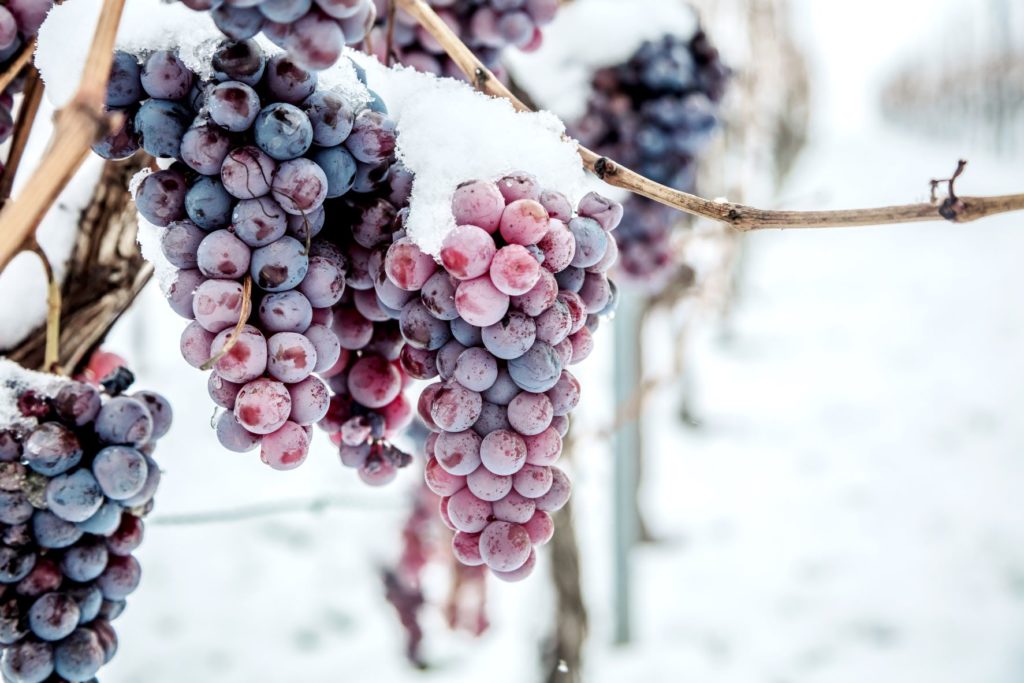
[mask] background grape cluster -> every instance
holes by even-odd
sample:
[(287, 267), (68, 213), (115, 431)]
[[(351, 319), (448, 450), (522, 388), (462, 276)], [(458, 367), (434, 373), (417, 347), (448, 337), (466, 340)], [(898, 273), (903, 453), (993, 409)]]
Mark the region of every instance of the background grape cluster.
[[(729, 74), (718, 53), (702, 30), (688, 40), (672, 35), (646, 42), (623, 64), (598, 70), (593, 79), (593, 89), (586, 113), (576, 124), (573, 132), (585, 145), (626, 165), (656, 182), (686, 191), (694, 191), (698, 157), (719, 125), (718, 106), (724, 94)], [(626, 217), (616, 235), (620, 249), (620, 271), (628, 276), (657, 286), (669, 277), (678, 264), (678, 256), (673, 252), (671, 234), (678, 212), (645, 198), (633, 196), (626, 201)]]
[[(542, 44), (542, 28), (556, 16), (559, 0), (427, 0), (433, 9), (488, 68), (499, 71), (499, 58), (503, 48), (512, 47), (525, 51), (535, 50)], [(462, 79), (464, 75), (453, 61), (447, 57), (441, 45), (409, 15), (400, 9), (395, 12), (394, 28), (389, 27), (387, 21), (389, 0), (375, 0), (377, 8), (377, 25), (371, 32), (371, 44), (373, 52), (382, 62), (387, 63), (388, 34), (391, 30), (393, 55), (399, 62), (424, 72)]]
[(557, 466), (570, 413), (579, 401), (579, 383), (566, 368), (586, 358), (594, 347), (591, 332), (615, 304), (615, 288), (605, 275), (618, 253), (610, 233), (622, 219), (622, 206), (593, 194), (582, 199), (577, 216), (564, 195), (543, 189), (532, 175), (517, 172), (495, 182), (481, 180), (464, 183), (454, 193), (452, 208), (458, 226), (443, 240), (439, 263), (398, 232), (383, 257), (381, 288), (389, 290), (407, 346), (402, 356), (403, 366), (414, 379), (439, 379), (422, 390), (418, 413), (433, 433), (427, 438), (425, 480), (432, 491), (441, 497), (441, 517), (455, 533), (453, 552), (464, 564), (487, 565), (500, 579), (517, 580), (528, 575), (536, 562), (533, 545), (547, 542), (553, 530), (549, 514), (567, 502), (571, 484)]
[(0, 637), (2, 678), (13, 683), (40, 683), (44, 681), (89, 681), (114, 654), (118, 643), (110, 622), (120, 615), (140, 579), (140, 565), (132, 555), (144, 536), (142, 517), (150, 510), (161, 472), (151, 456), (157, 440), (169, 430), (172, 414), (168, 402), (154, 392), (122, 393), (133, 379), (123, 368), (105, 381), (105, 393), (88, 384), (68, 381), (52, 398), (27, 388), (17, 394), (18, 407), (28, 421), (0, 431)]
[[(9, 0), (0, 6), (0, 72), (7, 72), (11, 64), (26, 45), (33, 40), (47, 13), (54, 4), (53, 0)], [(14, 96), (21, 92), (24, 82), (23, 72), (13, 80), (0, 94), (0, 144), (7, 141), (12, 134), (14, 126), (13, 114)]]
[[(181, 354), (195, 367), (212, 367), (208, 393), (224, 411), (217, 419), (217, 436), (227, 449), (242, 452), (261, 446), (261, 459), (276, 470), (300, 466), (308, 452), (312, 425), (326, 416), (330, 399), (328, 388), (314, 373), (326, 373), (349, 359), (342, 356), (342, 342), (350, 338), (345, 319), (336, 320), (332, 308), (344, 298), (348, 259), (335, 245), (318, 237), (326, 222), (325, 200), (371, 191), (388, 181), (395, 143), (395, 129), (378, 99), (364, 107), (331, 90), (317, 88), (317, 73), (305, 70), (285, 54), (268, 58), (254, 41), (224, 41), (211, 57), (213, 80), (200, 81), (173, 52), (157, 51), (140, 64), (134, 55), (117, 53), (108, 92), (108, 105), (122, 113), (123, 126), (94, 147), (105, 158), (124, 158), (140, 147), (155, 157), (173, 160), (169, 167), (143, 177), (135, 192), (137, 209), (150, 223), (161, 228), (161, 248), (166, 259), (179, 270), (167, 293), (170, 306), (191, 321), (181, 336)], [(248, 306), (250, 313), (236, 335), (236, 327)], [(251, 296), (246, 300), (245, 280), (251, 280)]]
[(339, 58), (345, 45), (356, 45), (362, 42), (375, 21), (375, 6), (373, 0), (179, 0), (184, 4), (196, 11), (209, 11), (216, 25), (228, 38), (238, 41), (252, 38), (262, 31), (267, 38), (287, 52), (299, 64), (308, 69), (323, 70), (333, 65)]

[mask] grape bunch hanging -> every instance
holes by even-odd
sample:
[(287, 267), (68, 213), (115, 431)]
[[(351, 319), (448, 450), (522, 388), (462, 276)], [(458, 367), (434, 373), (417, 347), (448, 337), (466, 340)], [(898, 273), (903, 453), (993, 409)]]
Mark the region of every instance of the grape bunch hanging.
[(237, 41), (251, 39), (261, 32), (272, 42), (283, 49), (299, 64), (308, 69), (323, 70), (337, 62), (345, 45), (357, 45), (363, 41), (375, 20), (374, 0), (180, 0), (183, 4), (196, 11), (209, 11), (217, 27), (227, 38)]
[(12, 363), (3, 362), (4, 391), (18, 413), (0, 428), (0, 646), (4, 650), (0, 665), (4, 680), (13, 683), (41, 683), (45, 681), (89, 682), (117, 650), (117, 637), (110, 623), (120, 615), (140, 579), (140, 565), (132, 555), (143, 539), (143, 516), (151, 510), (161, 471), (152, 456), (157, 440), (170, 429), (172, 411), (164, 397), (150, 391), (126, 392), (133, 378), (123, 367), (104, 381), (102, 390), (89, 384), (23, 371)]
[[(539, 48), (543, 39), (542, 28), (554, 19), (559, 6), (559, 0), (427, 0), (431, 7), (489, 69), (500, 72), (500, 57), (502, 50), (512, 47), (529, 52)], [(458, 67), (446, 54), (442, 46), (413, 18), (401, 9), (397, 9), (393, 26), (388, 25), (388, 4), (394, 0), (375, 0), (377, 8), (377, 25), (371, 32), (372, 51), (382, 62), (388, 63), (389, 36), (393, 56), (401, 63), (427, 73), (461, 79), (465, 76)]]
[[(598, 70), (593, 78), (591, 96), (586, 112), (574, 127), (574, 134), (587, 146), (622, 163), (654, 181), (692, 193), (696, 182), (697, 159), (720, 124), (718, 110), (730, 74), (705, 33), (699, 30), (692, 38), (685, 40), (675, 35), (667, 35), (658, 40), (646, 42), (623, 64)], [(656, 288), (664, 285), (679, 264), (672, 243), (673, 227), (679, 216), (675, 210), (642, 197), (634, 196), (626, 201), (626, 217), (616, 235), (620, 251), (620, 271), (631, 278)]]

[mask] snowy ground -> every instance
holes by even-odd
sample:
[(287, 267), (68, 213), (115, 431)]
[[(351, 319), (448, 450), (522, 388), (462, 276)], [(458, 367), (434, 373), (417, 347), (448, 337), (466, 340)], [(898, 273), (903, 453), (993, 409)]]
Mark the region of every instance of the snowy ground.
[[(587, 447), (574, 468), (584, 569), (584, 590), (593, 621), (585, 681), (688, 681), (1010, 683), (1024, 678), (1024, 512), (1017, 493), (1023, 488), (1024, 337), (1022, 220), (1018, 215), (966, 226), (938, 225), (756, 235), (749, 240), (741, 300), (727, 330), (707, 328), (693, 345), (693, 406), (703, 425), (695, 430), (678, 423), (676, 391), (663, 392), (648, 419), (651, 437), (644, 503), (659, 544), (637, 551), (635, 645), (610, 647), (610, 457), (605, 448)], [(271, 472), (253, 455), (230, 455), (215, 445), (204, 378), (179, 359), (176, 342), (182, 325), (151, 287), (110, 341), (134, 361), (142, 385), (163, 390), (177, 407), (176, 425), (157, 453), (166, 475), (143, 549), (144, 583), (118, 622), (121, 650), (102, 678), (106, 683), (412, 681), (520, 683), (536, 680), (539, 643), (551, 624), (546, 556), (535, 579), (515, 586), (492, 584), (491, 632), (479, 641), (446, 632), (437, 613), (427, 615), (429, 673), (414, 672), (403, 663), (401, 631), (380, 590), (377, 568), (394, 557), (414, 471), (385, 491), (368, 490), (338, 464), (321, 434), (308, 463), (291, 473)], [(924, 198), (928, 178), (948, 172), (961, 154), (972, 160), (963, 193), (1017, 192), (1024, 184), (1022, 167), (883, 128), (870, 115), (870, 86), (886, 56), (873, 44), (866, 68), (859, 56), (871, 13), (887, 3), (869, 0), (845, 17), (821, 10), (823, 3), (801, 0), (807, 31), (824, 122), (780, 202), (793, 207), (854, 206)], [(322, 497), (333, 503), (326, 509), (203, 524), (169, 524), (179, 514)], [(606, 416), (611, 335), (605, 330), (583, 378), (589, 392), (577, 428), (583, 433)], [(908, 0), (896, 4), (896, 26), (924, 5)], [(442, 573), (427, 577), (435, 595), (445, 590)]]

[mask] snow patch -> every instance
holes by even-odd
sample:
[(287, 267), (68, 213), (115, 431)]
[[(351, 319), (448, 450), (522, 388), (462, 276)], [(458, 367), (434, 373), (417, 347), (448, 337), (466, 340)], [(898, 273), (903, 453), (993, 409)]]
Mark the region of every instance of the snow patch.
[(31, 389), (43, 397), (52, 398), (66, 385), (72, 382), (68, 378), (27, 370), (17, 363), (0, 357), (0, 428), (8, 428), (18, 426), (33, 426), (36, 422), (35, 418), (26, 418), (17, 410), (18, 398), (24, 391)]

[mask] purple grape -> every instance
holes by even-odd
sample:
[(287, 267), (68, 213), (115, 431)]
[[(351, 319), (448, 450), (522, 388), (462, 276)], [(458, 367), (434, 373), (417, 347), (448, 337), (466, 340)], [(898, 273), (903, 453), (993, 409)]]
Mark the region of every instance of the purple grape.
[[(317, 75), (301, 67), (285, 54), (272, 56), (266, 68), (265, 85), (270, 96), (280, 101), (295, 104), (301, 104), (316, 91), (317, 81)], [(259, 7), (267, 15), (267, 8), (274, 3), (283, 4), (281, 0), (270, 0)], [(283, 0), (294, 5), (306, 4), (307, 8), (312, 0)], [(275, 21), (290, 21), (292, 20), (271, 19)]]
[(184, 217), (185, 211), (185, 199), (187, 190), (186, 181), (183, 175), (175, 170), (167, 169), (148, 174), (137, 187), (135, 198), (136, 206), (143, 217), (149, 222), (159, 227), (164, 227)]
[(199, 227), (205, 230), (216, 230), (230, 225), (234, 199), (226, 190), (221, 181), (215, 178), (206, 176), (200, 176), (187, 191), (185, 198), (185, 208), (189, 218)]
[(144, 90), (150, 97), (166, 100), (176, 100), (184, 97), (189, 91), (192, 85), (193, 74), (174, 53), (166, 50), (161, 50), (155, 52), (148, 57), (142, 69), (141, 76), (141, 83)]
[(240, 279), (249, 269), (251, 252), (249, 248), (243, 241), (227, 230), (217, 230), (208, 234), (201, 243), (197, 252), (197, 264), (200, 271), (208, 277), (219, 279)]
[(54, 669), (58, 674), (66, 679), (76, 681), (86, 681), (92, 678), (104, 663), (105, 657), (104, 651), (95, 632), (87, 628), (78, 628), (69, 636), (54, 646)]
[(343, 143), (349, 136), (354, 126), (355, 116), (350, 104), (342, 95), (328, 90), (318, 90), (308, 97), (302, 105), (311, 123), (313, 130), (313, 141), (318, 145), (324, 147), (334, 147)]
[(267, 295), (262, 301), (259, 308), (259, 319), (264, 329), (269, 332), (303, 332), (311, 325), (313, 312), (310, 302), (303, 294), (294, 290)]
[(256, 41), (250, 40), (243, 40), (238, 42), (226, 41), (222, 42), (211, 58), (211, 64), (215, 78), (219, 81), (235, 81), (244, 83), (255, 88), (263, 77), (267, 63), (267, 59), (262, 49)]
[(171, 265), (181, 269), (195, 269), (197, 265), (197, 257), (199, 246), (207, 234), (192, 222), (187, 220), (173, 222), (161, 233), (160, 240), (162, 253)]
[(308, 159), (301, 158), (283, 162), (278, 168), (272, 183), (273, 196), (287, 213), (297, 215), (314, 211), (322, 205), (327, 195), (328, 181), (324, 171), (314, 162)]
[(96, 455), (92, 464), (92, 471), (103, 493), (112, 500), (122, 500), (136, 495), (141, 491), (147, 476), (147, 465), (143, 454), (133, 448), (122, 446), (111, 446), (102, 450)]
[(396, 133), (395, 122), (384, 114), (370, 110), (364, 110), (357, 115), (351, 132), (344, 144), (358, 161), (370, 164), (377, 164), (387, 160), (394, 152), (396, 141)]
[(46, 422), (35, 428), (25, 443), (23, 456), (27, 465), (33, 470), (43, 475), (52, 476), (63, 473), (76, 466), (83, 458), (83, 451), (80, 443), (74, 432), (57, 422)]
[(113, 107), (127, 107), (138, 103), (143, 97), (143, 90), (141, 80), (141, 68), (137, 59), (134, 55), (121, 51), (115, 51), (107, 88), (106, 105)]
[(277, 165), (272, 159), (256, 146), (247, 146), (232, 150), (225, 159), (220, 171), (221, 181), (228, 192), (239, 199), (255, 199), (269, 194)]
[(79, 469), (72, 473), (59, 475), (50, 480), (46, 487), (45, 497), (49, 509), (56, 515), (69, 522), (83, 522), (94, 514), (103, 503), (103, 493), (96, 479), (89, 470)]
[(307, 273), (309, 262), (304, 246), (293, 238), (286, 236), (271, 244), (257, 249), (252, 252), (250, 271), (257, 285), (264, 290), (270, 292), (279, 292), (294, 288), (300, 284)]
[(176, 101), (149, 99), (142, 103), (135, 117), (135, 129), (140, 136), (143, 149), (154, 157), (175, 158), (179, 155), (181, 142), (192, 121), (193, 114), (189, 108)]
[(198, 173), (205, 175), (217, 175), (221, 169), (230, 149), (231, 141), (227, 133), (222, 129), (212, 123), (202, 122), (189, 128), (182, 137), (179, 154), (183, 162)]
[[(90, 540), (82, 541), (66, 551), (61, 561), (61, 569), (66, 577), (77, 582), (88, 582), (93, 580), (101, 574), (107, 565), (109, 554), (104, 540), (94, 537)], [(77, 603), (75, 605), (77, 613)]]
[(284, 161), (300, 157), (309, 149), (313, 139), (312, 125), (304, 112), (294, 105), (282, 102), (276, 102), (265, 107), (258, 114), (253, 125), (253, 133), (256, 144), (271, 157), (279, 161)]
[(230, 81), (219, 83), (208, 91), (206, 102), (208, 112), (213, 122), (224, 129), (234, 132), (242, 132), (248, 130), (253, 124), (260, 110), (260, 100), (258, 95), (250, 86), (238, 81)]

